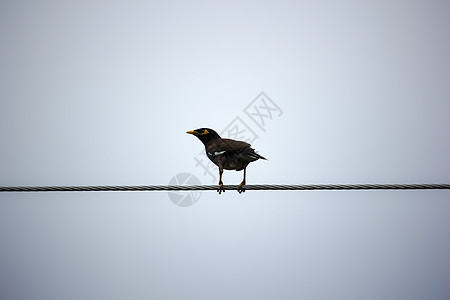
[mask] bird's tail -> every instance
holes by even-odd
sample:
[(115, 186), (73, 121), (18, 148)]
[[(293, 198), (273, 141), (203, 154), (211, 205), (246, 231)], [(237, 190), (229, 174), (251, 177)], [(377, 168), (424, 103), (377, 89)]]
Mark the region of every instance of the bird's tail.
[(252, 153), (247, 153), (247, 155), (256, 160), (258, 159), (262, 159), (266, 160), (268, 159), (264, 157), (255, 152), (250, 152)]

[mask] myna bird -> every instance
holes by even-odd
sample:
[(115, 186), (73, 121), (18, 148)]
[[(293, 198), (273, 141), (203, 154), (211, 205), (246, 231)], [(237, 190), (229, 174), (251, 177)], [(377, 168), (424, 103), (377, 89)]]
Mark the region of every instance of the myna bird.
[(244, 174), (243, 181), (239, 184), (238, 189), (239, 194), (246, 191), (242, 188), (246, 183), (246, 168), (250, 162), (252, 162), (261, 159), (267, 160), (262, 155), (257, 154), (250, 144), (240, 141), (230, 139), (222, 138), (213, 130), (209, 128), (202, 128), (194, 130), (187, 131), (188, 134), (192, 134), (199, 138), (205, 146), (207, 156), (213, 163), (219, 167), (219, 187), (218, 191), (220, 195), (223, 190), (224, 193), (222, 178), (223, 169), (241, 171), (239, 170), (244, 170)]

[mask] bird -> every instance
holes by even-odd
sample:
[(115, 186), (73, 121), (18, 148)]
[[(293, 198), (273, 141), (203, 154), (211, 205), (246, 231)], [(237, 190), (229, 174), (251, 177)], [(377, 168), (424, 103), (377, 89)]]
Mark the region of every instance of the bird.
[(219, 189), (217, 190), (219, 194), (225, 191), (223, 187), (222, 176), (224, 169), (229, 170), (244, 171), (242, 181), (236, 190), (240, 193), (245, 192), (244, 186), (246, 183), (246, 169), (249, 163), (261, 159), (267, 160), (266, 158), (256, 153), (249, 143), (242, 141), (224, 138), (221, 138), (217, 132), (209, 128), (201, 128), (192, 130), (185, 132), (195, 136), (204, 144), (207, 157), (219, 168)]

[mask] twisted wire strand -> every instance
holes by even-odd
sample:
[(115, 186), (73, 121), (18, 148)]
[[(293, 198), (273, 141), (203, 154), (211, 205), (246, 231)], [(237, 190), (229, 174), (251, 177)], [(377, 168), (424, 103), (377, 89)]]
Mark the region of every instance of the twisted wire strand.
[[(138, 186), (18, 186), (0, 187), (0, 192), (82, 192), (105, 191), (181, 191), (204, 190), (217, 190), (219, 185), (142, 185)], [(243, 190), (414, 190), (437, 189), (450, 189), (450, 184), (306, 184), (302, 185), (270, 184), (258, 184), (254, 185), (244, 185)], [(237, 190), (238, 185), (223, 185), (224, 190)]]

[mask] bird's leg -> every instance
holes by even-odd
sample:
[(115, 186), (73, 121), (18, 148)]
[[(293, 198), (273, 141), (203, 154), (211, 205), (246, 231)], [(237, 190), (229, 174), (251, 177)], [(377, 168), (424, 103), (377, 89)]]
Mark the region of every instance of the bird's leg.
[(238, 192), (241, 193), (246, 191), (241, 187), (246, 184), (246, 167), (244, 167), (244, 175), (243, 180), (239, 185), (237, 189)]
[(223, 184), (222, 179), (223, 169), (222, 165), (219, 165), (219, 189), (217, 190), (220, 195), (223, 192), (221, 191), (225, 192), (225, 190), (223, 188)]

